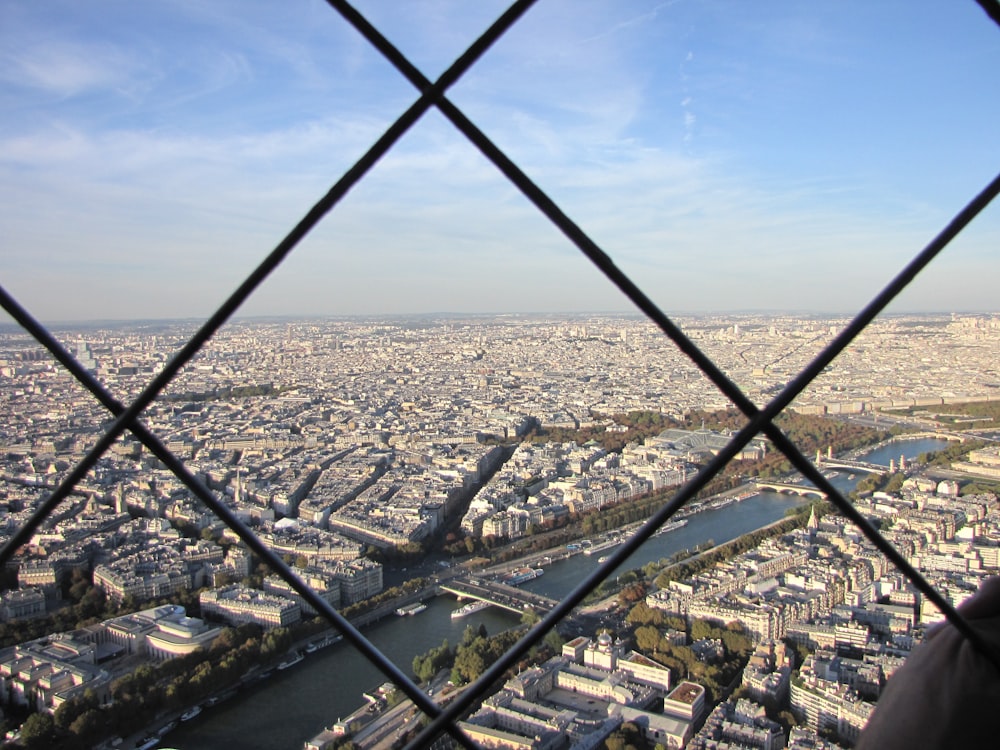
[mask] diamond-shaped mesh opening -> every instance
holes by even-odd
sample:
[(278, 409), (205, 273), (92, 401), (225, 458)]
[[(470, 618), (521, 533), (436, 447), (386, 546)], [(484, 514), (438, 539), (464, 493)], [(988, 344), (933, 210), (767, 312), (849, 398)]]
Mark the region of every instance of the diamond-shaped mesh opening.
[[(246, 545), (401, 690), (431, 720), (410, 745), (424, 748), (445, 733), (461, 746), (475, 746), (455, 723), (483, 698), (487, 691), (618, 567), (728, 465), (758, 435), (766, 436), (804, 477), (822, 491), (837, 507), (987, 658), (1000, 665), (1000, 657), (989, 649), (965, 620), (841, 494), (826, 477), (776, 426), (774, 421), (874, 319), (1000, 191), (1000, 177), (989, 184), (821, 350), (822, 337), (811, 343), (818, 352), (762, 409), (752, 402), (715, 361), (706, 355), (561, 208), (446, 96), (449, 88), (534, 4), (531, 0), (517, 1), (435, 81), (430, 81), (366, 19), (345, 2), (328, 2), (419, 91), (419, 96), (344, 175), (224, 303), (191, 336), (161, 370), (140, 389), (141, 377), (124, 386), (118, 397), (131, 399), (126, 403), (107, 391), (63, 345), (6, 291), (0, 290), (0, 301), (7, 312), (115, 417), (81, 459), (0, 552), (0, 561), (7, 564), (27, 542), (82, 506), (78, 491), (93, 473), (102, 471), (102, 457), (108, 450), (129, 454), (140, 442), (190, 494), (206, 505)], [(183, 391), (191, 378), (181, 373), (266, 278), (285, 261), (291, 252), (426, 112), (439, 113), (461, 134), (655, 325), (743, 415), (744, 425), (716, 456), (563, 600), (537, 602), (547, 614), (461, 695), (442, 708), (336, 610), (305, 583), (285, 560), (262, 542), (225, 502), (186, 466), (182, 445), (173, 450), (143, 422), (143, 415), (156, 398)], [(985, 0), (980, 4), (995, 21), (1000, 15), (995, 6)]]

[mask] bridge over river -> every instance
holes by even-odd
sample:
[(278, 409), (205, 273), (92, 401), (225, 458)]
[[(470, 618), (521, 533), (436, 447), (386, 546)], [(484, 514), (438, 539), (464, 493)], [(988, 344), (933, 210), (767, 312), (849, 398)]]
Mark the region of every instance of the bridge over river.
[(770, 490), (776, 492), (796, 494), (805, 497), (813, 496), (820, 498), (825, 498), (827, 494), (811, 485), (772, 481), (758, 480), (753, 483), (758, 490)]
[(469, 576), (460, 576), (438, 585), (441, 590), (455, 595), (461, 599), (474, 599), (521, 614), (528, 610), (536, 612), (539, 616), (543, 616), (556, 606), (556, 600), (502, 583)]
[(889, 467), (855, 460), (840, 459), (821, 456), (817, 455), (817, 466), (821, 468), (840, 469), (844, 469), (856, 472), (883, 475), (889, 472)]

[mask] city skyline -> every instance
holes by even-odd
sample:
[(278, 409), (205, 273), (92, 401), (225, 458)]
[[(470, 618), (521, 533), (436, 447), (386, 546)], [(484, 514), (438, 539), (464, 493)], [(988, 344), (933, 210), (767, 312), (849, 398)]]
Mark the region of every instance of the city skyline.
[[(622, 316), (289, 322), (280, 320), (226, 326), (146, 411), (142, 420), (197, 479), (190, 481), (132, 439), (119, 441), (75, 484), (75, 493), (21, 547), (1, 605), (6, 637), (0, 658), (7, 702), (36, 711), (20, 726), (25, 747), (56, 747), (36, 740), (39, 727), (59, 716), (60, 736), (92, 746), (113, 732), (125, 747), (170, 737), (178, 746), (216, 747), (220, 740), (260, 748), (326, 745), (333, 717), (365, 747), (410, 727), (406, 703), (398, 712), (370, 707), (359, 686), (379, 684), (375, 670), (345, 643), (326, 657), (315, 653), (335, 639), (320, 639), (309, 611), (323, 611), (336, 627), (334, 608), (353, 623), (381, 614), (389, 621), (430, 610), (399, 636), (390, 623), (366, 629), (364, 637), (419, 681), (429, 679), (416, 664), (442, 636), (461, 642), (451, 604), (435, 597), (473, 591), (515, 614), (509, 623), (493, 613), (489, 631), (506, 631), (529, 602), (541, 616), (600, 565), (629, 564), (651, 587), (612, 623), (599, 622), (630, 638), (640, 655), (623, 663), (656, 671), (664, 694), (683, 673), (719, 721), (705, 721), (704, 733), (724, 731), (717, 725), (733, 707), (718, 702), (719, 672), (690, 669), (716, 648), (703, 642), (707, 623), (740, 621), (744, 645), (730, 656), (734, 670), (761, 664), (748, 654), (758, 640), (785, 638), (810, 652), (793, 677), (789, 662), (773, 696), (814, 733), (824, 726), (820, 708), (849, 740), (863, 727), (884, 684), (939, 614), (932, 599), (917, 599), (909, 583), (846, 520), (802, 515), (781, 534), (673, 586), (659, 580), (662, 567), (678, 552), (740, 536), (775, 521), (799, 502), (770, 493), (787, 491), (813, 496), (821, 492), (785, 472), (780, 454), (762, 438), (742, 448), (722, 495), (691, 500), (659, 528), (678, 546), (666, 549), (650, 539), (636, 559), (624, 545), (629, 524), (663, 504), (658, 492), (673, 492), (728, 444), (740, 418), (726, 411), (727, 400), (645, 319)], [(996, 316), (889, 316), (876, 322), (788, 408), (788, 434), (838, 490), (863, 493), (856, 501), (881, 532), (954, 605), (997, 568), (996, 496), (987, 489), (1000, 472), (995, 446), (970, 451), (959, 461), (951, 437), (996, 440)], [(0, 353), (0, 403), (5, 404), (3, 533), (9, 545), (90, 448), (96, 425), (106, 422), (106, 412), (21, 335), (5, 335)], [(693, 320), (688, 333), (755, 403), (768, 398), (800, 370), (841, 321), (790, 317)], [(195, 323), (78, 328), (67, 339), (82, 366), (119, 394), (135, 393), (164, 364)], [(140, 659), (150, 670), (187, 668), (169, 659), (204, 650), (184, 690), (162, 692), (154, 680), (142, 714), (123, 696)], [(576, 680), (580, 692), (608, 702), (593, 678), (570, 664), (542, 662), (564, 685)], [(499, 549), (497, 539), (528, 546), (498, 569), (472, 567)], [(844, 700), (861, 648), (869, 687), (862, 700)], [(337, 685), (298, 692), (312, 670), (334, 663)], [(237, 543), (223, 509), (253, 528), (254, 556)], [(643, 711), (653, 695), (641, 684), (619, 695), (626, 710)], [(511, 586), (543, 575), (558, 588), (510, 595)], [(597, 624), (567, 622), (579, 650)], [(447, 674), (416, 690), (439, 703)], [(232, 702), (233, 713), (210, 710), (245, 684), (255, 687)], [(68, 697), (92, 691), (107, 706), (90, 709)], [(64, 722), (69, 713), (93, 710), (107, 722)], [(675, 727), (696, 748), (696, 715)], [(767, 691), (767, 674), (743, 671), (744, 683)], [(532, 696), (524, 710), (544, 710), (557, 697)], [(74, 626), (99, 601), (101, 622)], [(793, 748), (791, 728), (771, 726), (770, 733)], [(455, 683), (475, 679), (454, 655)], [(373, 725), (364, 746), (353, 709)], [(938, 452), (952, 460), (930, 477)], [(684, 615), (681, 627), (648, 627)], [(254, 567), (259, 556), (280, 578)], [(274, 697), (296, 693), (294, 708)], [(476, 725), (489, 727), (489, 715), (477, 713)], [(289, 588), (302, 579), (312, 594)], [(495, 700), (478, 694), (486, 713)], [(405, 651), (388, 651), (388, 642), (405, 644)]]
[[(999, 105), (987, 92), (1000, 59), (995, 27), (973, 1), (944, 8), (903, 5), (747, 9), (733, 3), (637, 2), (611, 5), (540, 2), (451, 90), (448, 96), (557, 201), (668, 314), (793, 310), (851, 314), (868, 300), (994, 175)], [(413, 90), (335, 13), (318, 1), (286, 13), (264, 3), (245, 6), (108, 3), (101, 7), (16, 3), (2, 9), (0, 225), (7, 241), (0, 283), (41, 320), (193, 319), (209, 314), (415, 97)], [(623, 311), (631, 307), (437, 112), (429, 112), (238, 312), (238, 316), (364, 316), (381, 314)], [(984, 311), (996, 308), (990, 282), (1000, 270), (990, 252), (1000, 228), (996, 209), (986, 211), (892, 307), (892, 311)], [(441, 2), (388, 7), (364, 2), (358, 7), (431, 78), (439, 74), (506, 6)]]

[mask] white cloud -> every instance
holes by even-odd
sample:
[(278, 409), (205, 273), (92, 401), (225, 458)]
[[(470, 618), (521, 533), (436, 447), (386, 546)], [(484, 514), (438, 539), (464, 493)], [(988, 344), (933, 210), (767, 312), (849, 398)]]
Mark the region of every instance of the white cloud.
[(693, 138), (693, 133), (697, 120), (696, 116), (691, 111), (684, 111), (684, 121), (685, 133), (684, 138), (685, 142), (690, 142)]
[(120, 48), (104, 43), (89, 44), (83, 42), (48, 39), (36, 39), (28, 44), (20, 44), (0, 55), (0, 80), (9, 85), (36, 89), (59, 96), (73, 96), (97, 89), (124, 87), (139, 64), (135, 58)]
[[(0, 277), (38, 300), (44, 317), (103, 317), (118, 293), (138, 315), (200, 314), (215, 304), (284, 234), (417, 95), (321, 3), (308, 5), (303, 18), (280, 11), (231, 15), (243, 6), (189, 2), (181, 20), (170, 15), (176, 6), (154, 6), (168, 17), (164, 32), (131, 45), (99, 26), (77, 39), (36, 28), (61, 42), (42, 49), (10, 44), (0, 69), (0, 195), (0, 234), (17, 252), (0, 257)], [(767, 54), (740, 46), (753, 18), (743, 19), (722, 43), (711, 38), (699, 4), (643, 3), (553, 2), (541, 3), (456, 86), (451, 98), (651, 294), (677, 310), (753, 306), (754, 300), (847, 310), (888, 277), (939, 221), (934, 181), (925, 188), (895, 180), (877, 137), (863, 144), (874, 157), (862, 166), (822, 158), (834, 128), (821, 135), (785, 126), (773, 79), (752, 78)], [(374, 312), (379, 310), (623, 308), (627, 306), (576, 251), (439, 113), (424, 116), (277, 273), (249, 308), (256, 312)], [(387, 34), (432, 75), (488, 24), (500, 7), (444, 1), (398, 6), (373, 2), (362, 9), (388, 24)], [(46, 304), (75, 312), (46, 312)], [(94, 292), (70, 299), (74, 289)]]

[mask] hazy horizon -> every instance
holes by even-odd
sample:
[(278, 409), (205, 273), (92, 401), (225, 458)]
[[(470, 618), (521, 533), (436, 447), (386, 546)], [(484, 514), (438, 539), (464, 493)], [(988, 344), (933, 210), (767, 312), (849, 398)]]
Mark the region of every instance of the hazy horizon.
[[(306, 315), (291, 313), (282, 314), (236, 315), (229, 319), (228, 324), (265, 323), (270, 322), (367, 321), (525, 318), (526, 319), (619, 318), (631, 320), (648, 320), (640, 311), (581, 311), (540, 312), (536, 311), (476, 312), (456, 312), (442, 311), (357, 314), (320, 314)], [(786, 310), (716, 310), (695, 312), (679, 312), (669, 316), (675, 320), (717, 318), (757, 317), (761, 318), (850, 319), (855, 313), (826, 311)], [(85, 320), (45, 320), (40, 322), (51, 328), (84, 328), (110, 326), (184, 324), (199, 326), (205, 318), (176, 316), (177, 317), (113, 318)], [(953, 316), (999, 316), (1000, 309), (992, 310), (973, 310), (917, 311), (895, 310), (883, 313), (879, 319), (906, 318), (945, 318)], [(9, 318), (0, 322), (0, 332), (21, 330), (20, 325)]]

